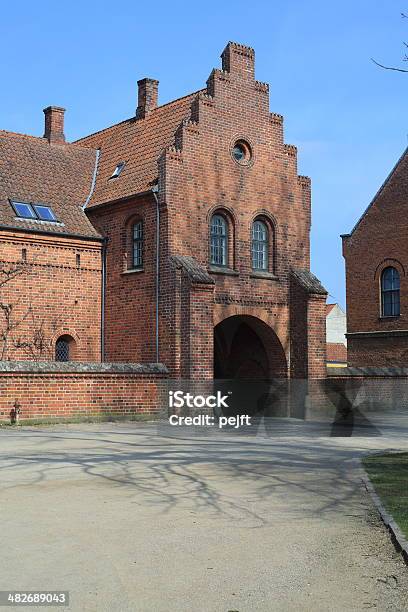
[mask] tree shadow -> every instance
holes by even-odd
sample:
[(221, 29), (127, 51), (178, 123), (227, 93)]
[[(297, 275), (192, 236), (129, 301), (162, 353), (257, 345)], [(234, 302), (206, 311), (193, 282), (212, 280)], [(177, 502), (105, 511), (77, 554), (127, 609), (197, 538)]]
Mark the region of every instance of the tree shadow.
[(175, 437), (173, 428), (157, 433), (152, 426), (127, 426), (126, 432), (107, 428), (97, 431), (37, 432), (17, 442), (17, 452), (8, 453), (3, 446), (0, 457), (0, 471), (1, 489), (30, 486), (41, 486), (48, 481), (67, 480), (67, 487), (74, 476), (85, 488), (96, 483), (115, 488), (134, 503), (141, 504), (166, 514), (180, 507), (195, 512), (209, 511), (218, 516), (250, 521), (253, 527), (261, 526), (273, 517), (276, 509), (290, 507), (291, 519), (296, 520), (330, 515), (348, 508), (362, 485), (351, 469), (351, 460), (367, 450), (357, 444), (351, 448), (340, 446), (329, 438), (255, 439), (244, 436), (230, 436), (216, 432), (210, 438), (189, 437), (188, 428)]

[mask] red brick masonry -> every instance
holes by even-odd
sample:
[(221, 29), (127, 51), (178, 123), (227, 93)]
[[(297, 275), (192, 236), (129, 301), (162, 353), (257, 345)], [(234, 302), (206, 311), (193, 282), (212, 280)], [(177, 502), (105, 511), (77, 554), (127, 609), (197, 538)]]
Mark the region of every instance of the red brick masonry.
[(8, 421), (16, 401), (21, 408), (20, 419), (70, 419), (90, 417), (122, 417), (131, 418), (135, 415), (153, 413), (158, 410), (159, 382), (167, 377), (167, 369), (159, 364), (92, 364), (41, 362), (3, 362), (0, 366), (0, 421)]
[[(168, 370), (162, 364), (132, 364), (110, 363), (106, 364), (38, 362), (0, 362), (0, 421), (9, 422), (16, 402), (20, 405), (20, 420), (41, 420), (95, 418), (131, 419), (137, 415), (148, 415), (166, 411), (165, 396), (169, 388)], [(325, 379), (291, 381), (290, 388), (281, 387), (288, 392), (287, 415), (307, 420), (335, 421), (343, 410), (347, 411), (352, 407), (356, 413), (370, 418), (370, 413), (406, 410), (408, 398), (408, 368), (338, 368)], [(188, 389), (194, 391), (194, 386), (192, 382), (187, 385)], [(182, 388), (178, 380), (176, 388)]]

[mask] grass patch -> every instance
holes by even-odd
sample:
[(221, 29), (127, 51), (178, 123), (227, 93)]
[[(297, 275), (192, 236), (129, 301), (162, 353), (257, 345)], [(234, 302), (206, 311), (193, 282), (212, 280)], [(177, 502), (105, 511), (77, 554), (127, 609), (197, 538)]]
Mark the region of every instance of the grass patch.
[(386, 509), (393, 517), (406, 537), (408, 538), (408, 453), (390, 453), (392, 454), (375, 455), (367, 457), (363, 459), (363, 464), (377, 493), (381, 499), (383, 504)]

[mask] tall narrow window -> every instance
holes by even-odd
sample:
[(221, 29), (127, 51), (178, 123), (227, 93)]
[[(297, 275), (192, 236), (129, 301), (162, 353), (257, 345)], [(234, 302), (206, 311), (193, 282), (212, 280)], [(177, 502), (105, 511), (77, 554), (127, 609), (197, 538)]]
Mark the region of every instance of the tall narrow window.
[(267, 225), (262, 220), (255, 220), (252, 226), (252, 268), (255, 270), (259, 270), (264, 271), (268, 270), (268, 261), (269, 239), (269, 234)]
[(398, 271), (393, 267), (388, 267), (383, 270), (381, 277), (382, 316), (400, 316), (400, 279)]
[(132, 266), (134, 269), (143, 267), (143, 242), (144, 238), (143, 233), (143, 221), (139, 221), (134, 223), (132, 227), (133, 247)]
[(223, 216), (216, 214), (211, 218), (210, 255), (211, 264), (225, 266), (228, 264), (227, 248), (228, 248), (228, 240), (227, 223)]

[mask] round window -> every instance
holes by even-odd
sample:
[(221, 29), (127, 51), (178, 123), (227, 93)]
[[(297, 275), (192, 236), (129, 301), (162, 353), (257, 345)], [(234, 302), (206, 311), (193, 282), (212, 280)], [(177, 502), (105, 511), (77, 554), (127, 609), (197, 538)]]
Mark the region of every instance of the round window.
[(235, 161), (241, 164), (244, 164), (249, 162), (252, 156), (250, 147), (248, 143), (242, 140), (237, 140), (232, 149), (232, 156)]

